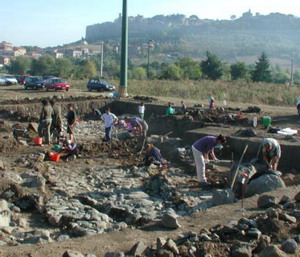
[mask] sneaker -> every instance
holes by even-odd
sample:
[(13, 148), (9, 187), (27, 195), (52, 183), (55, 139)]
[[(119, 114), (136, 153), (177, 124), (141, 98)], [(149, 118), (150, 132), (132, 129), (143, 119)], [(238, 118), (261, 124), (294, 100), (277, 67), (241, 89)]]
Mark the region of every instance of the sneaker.
[(206, 181), (205, 181), (204, 182), (200, 182), (200, 187), (208, 187), (212, 185), (208, 182)]

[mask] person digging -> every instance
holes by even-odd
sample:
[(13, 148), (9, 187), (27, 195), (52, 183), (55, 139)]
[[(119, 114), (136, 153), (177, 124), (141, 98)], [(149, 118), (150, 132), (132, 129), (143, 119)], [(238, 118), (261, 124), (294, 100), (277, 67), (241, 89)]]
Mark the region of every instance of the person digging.
[(279, 144), (278, 141), (272, 138), (264, 138), (262, 144), (262, 152), (264, 161), (267, 163), (269, 170), (273, 170), (276, 171), (278, 167), (279, 162), (281, 155), (281, 149)]
[(151, 165), (152, 164), (159, 166), (163, 161), (164, 160), (161, 154), (159, 149), (157, 148), (152, 144), (147, 144), (146, 147), (146, 154), (143, 160), (144, 160), (144, 165), (147, 167)]
[(209, 184), (205, 175), (206, 164), (208, 161), (208, 156), (211, 155), (211, 156), (214, 161), (218, 161), (214, 153), (214, 148), (222, 146), (226, 142), (225, 137), (220, 134), (218, 137), (212, 136), (206, 136), (195, 142), (192, 146), (192, 150), (196, 166), (197, 176), (199, 180), (201, 186), (210, 186), (210, 182)]
[(136, 117), (126, 117), (125, 120), (126, 123), (134, 130), (135, 134), (143, 136), (143, 138), (147, 138), (147, 134), (149, 127), (146, 121), (140, 118)]

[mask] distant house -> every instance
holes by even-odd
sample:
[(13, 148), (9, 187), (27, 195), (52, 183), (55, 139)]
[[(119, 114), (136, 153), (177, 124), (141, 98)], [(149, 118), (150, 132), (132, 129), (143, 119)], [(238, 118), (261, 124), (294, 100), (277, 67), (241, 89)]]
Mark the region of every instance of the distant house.
[(65, 55), (72, 58), (81, 58), (82, 56), (82, 51), (80, 50), (68, 49), (67, 48), (64, 52)]
[(13, 44), (5, 41), (4, 41), (0, 43), (0, 50), (8, 51), (12, 51), (13, 49)]
[(53, 54), (53, 57), (56, 59), (63, 58), (64, 56), (64, 54), (60, 52), (57, 52)]
[(21, 56), (26, 55), (27, 52), (25, 48), (21, 47), (14, 47), (13, 51), (14, 53), (15, 58), (17, 56)]
[(2, 66), (2, 67), (10, 64), (10, 58), (8, 57), (0, 57), (0, 66)]
[(30, 51), (32, 52), (28, 52), (27, 55), (36, 59), (37, 59), (42, 56), (42, 54), (34, 51)]

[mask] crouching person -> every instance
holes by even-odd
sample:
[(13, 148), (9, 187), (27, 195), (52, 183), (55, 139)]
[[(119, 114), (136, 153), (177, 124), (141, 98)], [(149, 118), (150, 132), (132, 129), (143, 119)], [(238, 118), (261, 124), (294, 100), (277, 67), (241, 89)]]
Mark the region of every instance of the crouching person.
[(147, 144), (146, 147), (146, 154), (144, 158), (144, 162), (145, 166), (150, 166), (151, 164), (160, 165), (164, 160), (161, 154), (159, 149), (157, 148), (152, 144)]
[(267, 164), (269, 169), (274, 170), (276, 171), (278, 167), (279, 161), (281, 157), (281, 149), (279, 144), (278, 141), (272, 138), (265, 138), (264, 140), (263, 138), (262, 146), (263, 158), (264, 160)]
[(68, 141), (65, 141), (64, 146), (63, 144), (62, 150), (68, 154), (63, 158), (67, 161), (71, 160), (75, 160), (78, 156), (79, 154), (79, 150), (78, 145), (70, 140), (66, 140)]
[(208, 155), (210, 154), (213, 160), (217, 160), (217, 159), (214, 153), (214, 149), (216, 146), (220, 146), (224, 144), (225, 142), (225, 137), (221, 135), (217, 136), (219, 137), (211, 136), (206, 136), (197, 141), (192, 145), (192, 149), (195, 162), (196, 166), (197, 176), (201, 185), (207, 186), (210, 185), (207, 181), (207, 179), (205, 173), (206, 166), (206, 162), (208, 162)]

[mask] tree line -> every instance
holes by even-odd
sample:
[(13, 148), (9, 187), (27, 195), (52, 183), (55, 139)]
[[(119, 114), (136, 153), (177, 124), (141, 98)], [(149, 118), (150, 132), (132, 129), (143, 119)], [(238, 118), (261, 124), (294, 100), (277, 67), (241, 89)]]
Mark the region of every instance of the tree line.
[[(200, 62), (188, 57), (182, 58), (172, 63), (164, 63), (153, 62), (148, 64), (134, 64), (129, 60), (128, 78), (141, 80), (146, 79), (177, 80), (199, 80), (203, 79), (214, 80), (245, 80), (249, 82), (262, 82), (285, 83), (290, 82), (290, 72), (281, 70), (280, 66), (272, 67), (267, 55), (263, 52), (254, 65), (247, 65), (243, 62), (236, 62), (229, 65), (216, 55), (210, 52), (206, 52), (206, 57)], [(64, 58), (55, 59), (48, 54), (37, 59), (32, 59), (25, 56), (20, 56), (12, 59), (10, 64), (7, 68), (11, 74), (51, 75), (64, 78), (82, 79), (94, 77), (98, 76), (100, 68), (99, 57), (92, 57), (87, 60)], [(119, 78), (120, 70), (119, 55), (107, 56), (104, 60), (104, 69), (105, 75), (109, 78)], [(294, 74), (294, 80), (295, 84), (300, 84), (300, 71), (296, 70)]]

